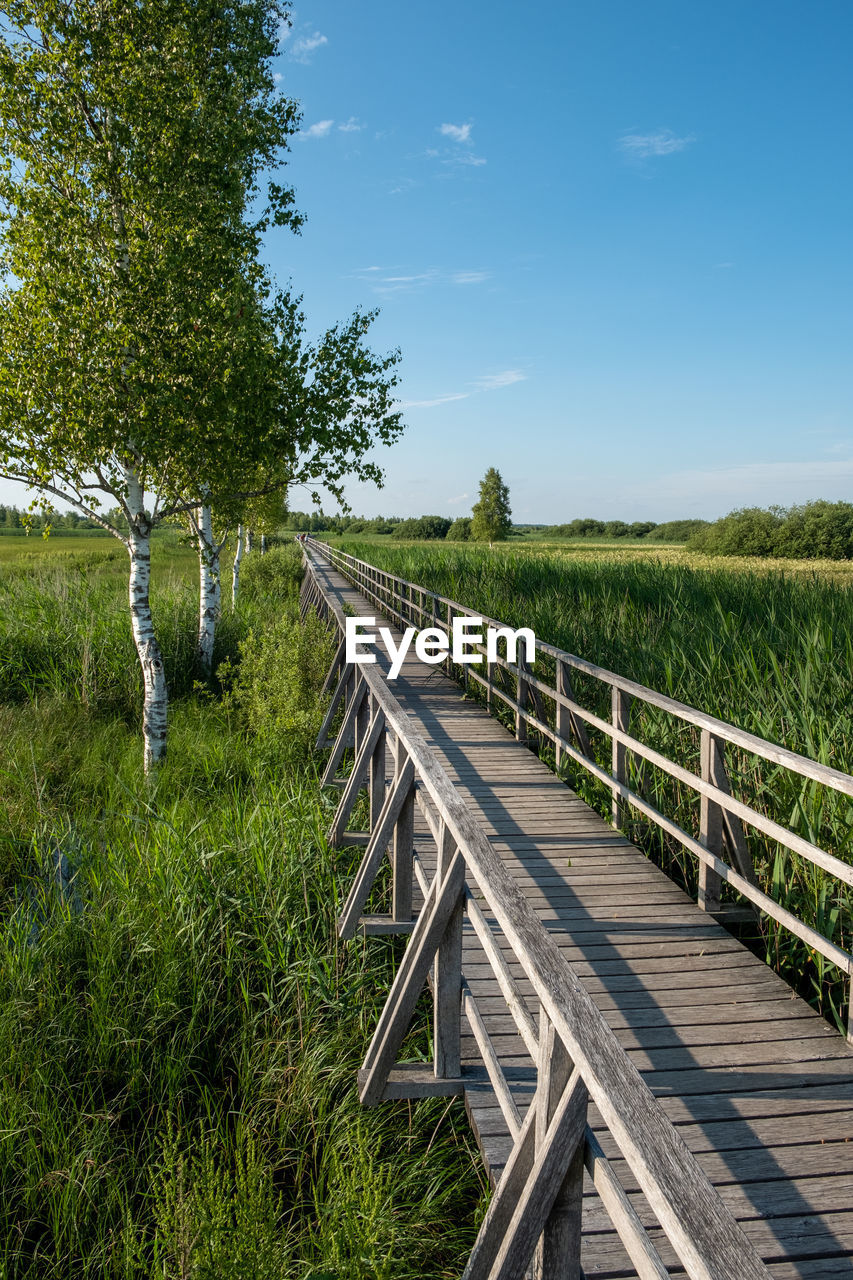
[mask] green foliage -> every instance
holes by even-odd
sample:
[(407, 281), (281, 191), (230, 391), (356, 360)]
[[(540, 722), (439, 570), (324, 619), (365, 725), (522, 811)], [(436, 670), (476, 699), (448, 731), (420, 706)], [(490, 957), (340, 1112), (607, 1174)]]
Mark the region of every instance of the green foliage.
[(447, 532), (446, 537), (448, 541), (469, 541), (471, 538), (471, 529), (472, 521), (470, 517), (457, 517), (451, 524)]
[(274, 546), (264, 555), (254, 553), (244, 558), (241, 570), (241, 592), (245, 599), (257, 601), (279, 601), (292, 598), (303, 577), (302, 553), (298, 545), (292, 541), (280, 546)]
[(399, 539), (418, 540), (435, 540), (445, 538), (451, 526), (451, 521), (445, 517), (425, 515), (419, 518), (412, 518), (401, 521), (394, 530), (394, 536)]
[(286, 758), (308, 758), (325, 712), (318, 693), (335, 651), (335, 641), (324, 622), (312, 610), (301, 623), (294, 614), (282, 616), (259, 632), (252, 631), (240, 645), (240, 664), (230, 696), (252, 733), (274, 747)]
[(736, 510), (698, 532), (688, 541), (688, 549), (715, 555), (774, 556), (803, 559), (853, 559), (853, 504), (842, 502), (832, 503), (820, 500), (787, 509), (776, 507), (768, 509), (750, 508)]
[(665, 522), (654, 527), (646, 536), (647, 542), (674, 543), (686, 543), (694, 535), (707, 526), (708, 522), (700, 519), (684, 519)]
[(473, 505), (470, 535), (471, 540), (492, 542), (505, 540), (511, 532), (511, 511), (509, 501), (509, 491), (497, 470), (493, 467), (488, 469), (480, 485), (479, 500)]
[(262, 170), (274, 161), (299, 120), (293, 103), (277, 95), (270, 62), (277, 49), (281, 9), (271, 0), (251, 0), (240, 6), (177, 7), (163, 0), (134, 7), (112, 0), (95, 10), (79, 4), (61, 11), (41, 0), (17, 0), (5, 6), (6, 32), (0, 44), (0, 139), (9, 162), (0, 175), (0, 262), (6, 282), (0, 301), (0, 463), (5, 472), (92, 508), (92, 469), (105, 492), (122, 501), (135, 481), (156, 488), (163, 502), (202, 492), (231, 492), (244, 453), (250, 461), (270, 424), (275, 392), (270, 373), (270, 331), (257, 297), (263, 277), (255, 259), (261, 233), (271, 222), (298, 224), (289, 192), (273, 184), (252, 223), (248, 217)]
[[(170, 757), (146, 787), (134, 735), (124, 722), (83, 703), (62, 681), (24, 705), (0, 699), (0, 891), (4, 916), (0, 936), (0, 1103), (5, 1125), (0, 1152), (0, 1274), (15, 1280), (220, 1280), (303, 1280), (328, 1274), (360, 1280), (449, 1280), (460, 1273), (471, 1246), (484, 1189), (462, 1106), (442, 1099), (361, 1110), (355, 1077), (394, 973), (400, 945), (391, 938), (344, 945), (334, 925), (361, 851), (329, 849), (325, 836), (337, 797), (321, 794), (313, 768), (287, 763), (274, 736), (244, 733), (240, 708), (204, 690), (174, 705)], [(15, 570), (19, 589), (0, 610), (9, 635), (27, 629), (27, 585), (59, 596), (58, 609), (81, 609), (75, 570), (53, 565), (53, 579)], [(254, 652), (272, 665), (275, 644), (263, 644), (265, 625), (296, 605), (272, 594), (252, 607)], [(324, 661), (303, 647), (296, 687), (316, 699)], [(41, 668), (63, 666), (63, 634), (49, 627)], [(426, 1031), (417, 1027), (406, 1048), (417, 1058), (427, 1054)], [(123, 594), (120, 576), (106, 565), (101, 586)], [(163, 645), (172, 668), (180, 664), (168, 626)], [(49, 604), (41, 598), (32, 619), (49, 617)]]

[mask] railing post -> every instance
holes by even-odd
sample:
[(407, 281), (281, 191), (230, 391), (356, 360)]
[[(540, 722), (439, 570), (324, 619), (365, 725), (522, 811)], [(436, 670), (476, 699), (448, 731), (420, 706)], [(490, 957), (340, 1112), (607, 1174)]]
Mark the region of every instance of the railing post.
[[(395, 825), (392, 846), (392, 919), (399, 922), (412, 920), (413, 910), (413, 856), (415, 789), (413, 784), (402, 806), (400, 814)], [(398, 737), (395, 754), (395, 775), (399, 775), (405, 759), (405, 751), (402, 743)]]
[[(612, 690), (612, 723), (615, 728), (623, 732), (628, 732), (631, 699), (628, 694), (614, 686)], [(623, 785), (627, 785), (627, 748), (614, 737), (612, 741), (612, 772), (614, 779)], [(621, 830), (626, 821), (628, 813), (628, 804), (614, 792), (612, 800), (612, 822), (614, 827)]]
[(517, 657), (516, 699), (517, 703), (515, 731), (516, 740), (526, 744), (528, 736), (527, 725), (524, 713), (528, 707), (529, 687), (524, 678), (524, 672), (526, 668), (526, 663), (519, 650)]
[[(383, 729), (370, 761), (369, 772), (369, 803), (370, 807), (369, 828), (373, 831), (384, 806), (386, 789), (386, 748), (387, 730)], [(372, 710), (374, 714), (379, 708), (372, 698)]]
[[(463, 891), (449, 920), (439, 945), (434, 965), (433, 983), (434, 989), (434, 1072), (436, 1077), (458, 1077), (461, 1073), (461, 1036), (462, 940), (464, 897)], [(450, 868), (456, 849), (455, 844), (442, 820), (440, 831), (436, 874), (439, 878), (439, 889)]]
[[(583, 1274), (581, 1267), (581, 1223), (584, 1169), (584, 1142), (581, 1138), (557, 1194), (534, 1254), (532, 1273), (534, 1280), (580, 1280)], [(536, 1151), (541, 1149), (549, 1126), (572, 1072), (572, 1063), (561, 1039), (556, 1033), (544, 1009), (540, 1009), (540, 1025), (536, 1127)]]
[(373, 701), (372, 696), (364, 697), (357, 713), (354, 729), (354, 750), (357, 757), (365, 737), (369, 729), (373, 707)]
[[(723, 831), (721, 807), (704, 794), (700, 796), (700, 843), (717, 857), (722, 857)], [(722, 881), (720, 875), (705, 863), (699, 863), (698, 907), (713, 914), (720, 910)], [(702, 729), (700, 743), (700, 774), (703, 781), (713, 782), (713, 758), (715, 750), (715, 739), (709, 730)]]

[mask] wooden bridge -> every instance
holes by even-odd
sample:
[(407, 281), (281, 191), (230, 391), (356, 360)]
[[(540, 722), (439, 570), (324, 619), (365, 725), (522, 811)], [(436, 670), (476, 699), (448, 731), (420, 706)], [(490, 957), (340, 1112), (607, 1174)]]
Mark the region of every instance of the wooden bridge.
[[(330, 838), (338, 845), (363, 845), (364, 856), (339, 922), (341, 936), (396, 932), (411, 935), (359, 1077), (361, 1100), (462, 1094), (494, 1190), (465, 1274), (465, 1280), (691, 1276), (719, 1280), (853, 1278), (853, 1049), (719, 922), (723, 882), (850, 977), (851, 956), (763, 893), (752, 871), (746, 830), (757, 830), (851, 886), (853, 868), (733, 797), (725, 769), (726, 743), (853, 797), (852, 779), (551, 647), (553, 683), (503, 658), (467, 673), (514, 714), (514, 735), (438, 668), (409, 655), (392, 685), (385, 665), (347, 665), (342, 642), (326, 683), (332, 699), (317, 746), (332, 745), (323, 781), (343, 788)], [(343, 628), (346, 613), (375, 617), (378, 625), (444, 628), (473, 611), (309, 539), (302, 599)], [(630, 805), (700, 860), (699, 903), (694, 902), (619, 833)], [(629, 733), (631, 699), (661, 707), (701, 733), (701, 774), (668, 760)], [(629, 786), (628, 754), (678, 778), (701, 798), (699, 839)], [(611, 787), (614, 827), (602, 821), (523, 743), (534, 732)], [(419, 996), (428, 981), (434, 1007), (432, 1064), (397, 1062)], [(612, 692), (612, 719), (602, 720), (574, 699), (571, 677), (578, 670), (605, 682)], [(587, 726), (606, 733), (613, 743), (611, 772), (592, 759)], [(388, 856), (392, 870), (383, 914), (368, 914), (369, 897)], [(365, 789), (370, 811), (368, 830), (347, 830)]]

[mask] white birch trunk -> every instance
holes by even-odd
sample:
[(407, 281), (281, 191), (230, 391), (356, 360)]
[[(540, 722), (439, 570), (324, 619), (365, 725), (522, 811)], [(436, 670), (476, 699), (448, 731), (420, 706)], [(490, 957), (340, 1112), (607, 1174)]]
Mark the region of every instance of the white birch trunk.
[(130, 514), (128, 545), (130, 560), (129, 597), (133, 636), (143, 675), (144, 686), (143, 727), (145, 772), (150, 773), (166, 756), (168, 697), (162, 653), (154, 632), (149, 596), (150, 586), (150, 522), (144, 510), (142, 489), (135, 475), (128, 471), (128, 507)]
[(211, 508), (206, 504), (199, 509), (197, 524), (197, 542), (199, 558), (200, 580), (198, 646), (199, 663), (204, 674), (209, 676), (212, 670), (215, 631), (221, 608), (220, 546), (214, 541)]
[(253, 531), (250, 527), (247, 531), (246, 540), (246, 552), (251, 553), (254, 548), (254, 535)]
[(262, 532), (260, 542), (260, 554), (262, 555), (266, 554), (267, 547), (266, 542), (266, 535)]
[(245, 525), (239, 524), (237, 532), (237, 539), (234, 559), (232, 571), (232, 592), (231, 597), (232, 609), (236, 609), (237, 600), (239, 589), (239, 584), (241, 563), (244, 551), (245, 541)]

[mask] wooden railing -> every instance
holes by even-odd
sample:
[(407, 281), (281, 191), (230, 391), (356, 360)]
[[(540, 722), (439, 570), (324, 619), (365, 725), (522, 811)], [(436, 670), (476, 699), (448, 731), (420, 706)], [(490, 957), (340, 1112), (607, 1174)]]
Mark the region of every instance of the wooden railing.
[[(368, 1106), (385, 1099), (460, 1094), (483, 1075), (462, 1065), (461, 1020), (464, 1011), (514, 1144), (464, 1271), (464, 1280), (522, 1280), (532, 1262), (538, 1280), (577, 1280), (581, 1275), (581, 1198), (586, 1169), (641, 1280), (660, 1280), (670, 1274), (587, 1121), (588, 1102), (592, 1100), (688, 1276), (703, 1280), (757, 1280), (769, 1273), (643, 1081), (555, 941), (535, 915), (445, 771), (390, 690), (379, 668), (346, 664), (342, 639), (325, 684), (332, 697), (317, 745), (328, 746), (331, 727), (339, 720), (322, 782), (343, 787), (330, 835), (335, 845), (363, 844), (364, 854), (338, 923), (344, 939), (360, 931), (411, 935), (359, 1075), (360, 1098)], [(536, 1091), (525, 1115), (520, 1114), (477, 1002), (462, 978), (463, 923), (466, 916), (479, 940), (509, 1012), (537, 1070)], [(396, 1062), (419, 996), (428, 980), (433, 990), (433, 1064)], [(344, 615), (318, 582), (309, 561), (302, 591), (303, 608), (315, 607), (344, 631)], [(364, 915), (368, 897), (387, 852), (392, 866), (391, 910), (383, 915)], [(507, 943), (536, 995), (539, 1013), (533, 1018), (502, 949)], [(424, 815), (436, 847), (433, 859), (414, 852), (415, 804)], [(365, 788), (369, 799), (369, 830), (346, 831), (357, 801)], [(354, 762), (348, 776), (336, 776), (349, 747)], [(416, 917), (412, 906), (415, 878), (424, 898)]]
[[(613, 826), (623, 827), (630, 806), (699, 860), (698, 904), (708, 912), (719, 913), (724, 882), (755, 907), (791, 933), (845, 974), (848, 985), (847, 1042), (853, 1042), (853, 955), (772, 898), (758, 884), (744, 828), (752, 828), (849, 887), (853, 885), (853, 866), (785, 827), (732, 794), (725, 758), (726, 743), (846, 796), (853, 797), (853, 777), (770, 742), (658, 692), (537, 639), (537, 655), (548, 655), (554, 666), (553, 685), (527, 668), (519, 650), (515, 664), (502, 657), (483, 663), (484, 674), (472, 665), (465, 668), (465, 678), (483, 687), (490, 707), (498, 700), (514, 714), (516, 738), (525, 742), (531, 729), (553, 745), (557, 767), (566, 756), (611, 790)], [(309, 544), (400, 626), (437, 627), (450, 633), (453, 617), (477, 617), (487, 626), (500, 627), (507, 625), (311, 538)], [(700, 771), (698, 775), (630, 734), (631, 705), (640, 703), (653, 707), (700, 731)], [(628, 753), (657, 768), (698, 795), (700, 806), (698, 838), (629, 785)], [(582, 706), (573, 695), (572, 672), (582, 673), (610, 689), (611, 717), (609, 721)], [(604, 733), (612, 743), (611, 770), (604, 768), (594, 759), (586, 726)], [(497, 681), (495, 667), (511, 676), (510, 690)]]

